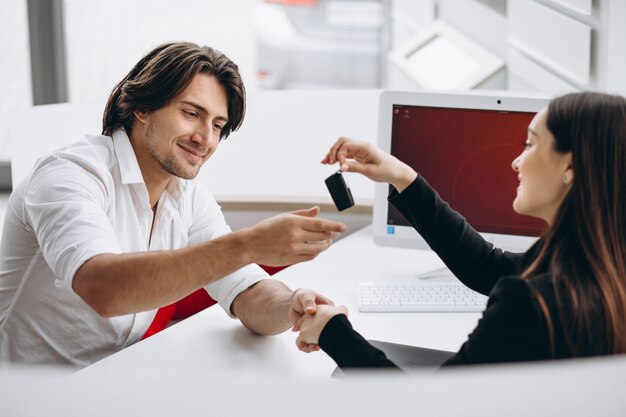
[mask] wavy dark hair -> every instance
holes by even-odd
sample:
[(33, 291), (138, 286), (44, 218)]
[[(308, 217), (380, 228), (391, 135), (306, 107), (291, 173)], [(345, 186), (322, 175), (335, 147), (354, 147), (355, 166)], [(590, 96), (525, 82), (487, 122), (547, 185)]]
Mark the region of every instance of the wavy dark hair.
[(115, 87), (109, 97), (104, 111), (102, 134), (110, 136), (116, 129), (123, 128), (130, 134), (136, 110), (147, 112), (157, 110), (169, 103), (184, 90), (199, 72), (214, 76), (225, 89), (228, 101), (228, 122), (222, 130), (220, 138), (224, 139), (241, 126), (245, 113), (245, 89), (236, 64), (223, 54), (215, 49), (186, 42), (174, 42), (160, 45), (147, 53)]
[[(523, 272), (524, 277), (528, 278), (547, 268), (552, 273), (559, 317), (562, 322), (566, 341), (574, 356), (601, 354), (626, 353), (626, 182), (623, 178), (626, 161), (626, 98), (595, 92), (584, 92), (565, 95), (551, 101), (547, 110), (547, 127), (555, 138), (555, 149), (563, 154), (571, 151), (574, 177), (571, 189), (558, 210), (554, 220), (542, 239), (537, 256)], [(552, 340), (554, 333), (550, 316), (544, 307)]]

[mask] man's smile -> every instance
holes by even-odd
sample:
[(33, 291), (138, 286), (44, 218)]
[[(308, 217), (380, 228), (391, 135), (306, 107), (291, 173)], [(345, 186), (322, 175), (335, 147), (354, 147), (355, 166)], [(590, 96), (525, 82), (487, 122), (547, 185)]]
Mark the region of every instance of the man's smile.
[(203, 161), (205, 157), (208, 153), (208, 148), (195, 148), (195, 147), (180, 143), (176, 144), (183, 150), (185, 154), (190, 160), (195, 162), (199, 162)]

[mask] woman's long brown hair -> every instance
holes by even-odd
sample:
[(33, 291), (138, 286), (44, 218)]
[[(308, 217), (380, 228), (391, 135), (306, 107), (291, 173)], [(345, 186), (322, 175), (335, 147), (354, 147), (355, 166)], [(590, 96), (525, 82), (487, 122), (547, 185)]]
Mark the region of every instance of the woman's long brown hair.
[[(623, 97), (591, 92), (564, 95), (552, 100), (547, 109), (547, 127), (554, 136), (556, 151), (563, 153), (572, 152), (574, 178), (572, 187), (559, 209), (552, 224), (544, 235), (538, 255), (522, 273), (528, 279), (546, 268), (552, 274), (559, 317), (564, 327), (565, 338), (574, 356), (583, 356), (595, 354), (626, 353), (626, 179), (626, 101)], [(549, 329), (554, 321), (546, 315)], [(544, 315), (550, 314), (544, 309)]]

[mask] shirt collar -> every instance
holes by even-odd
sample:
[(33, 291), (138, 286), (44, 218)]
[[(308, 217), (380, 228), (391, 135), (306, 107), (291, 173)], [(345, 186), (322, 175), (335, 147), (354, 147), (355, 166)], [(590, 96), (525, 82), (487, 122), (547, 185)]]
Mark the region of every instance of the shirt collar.
[[(119, 129), (112, 133), (113, 142), (120, 169), (121, 179), (121, 184), (145, 184), (143, 178), (134, 150), (131, 144), (130, 139), (124, 129)], [(172, 197), (173, 202), (178, 202), (182, 197), (184, 191), (188, 185), (188, 181), (174, 176), (166, 188), (167, 191)]]
[(120, 169), (122, 184), (144, 183), (143, 177), (133, 148), (132, 147), (129, 137), (123, 129), (119, 129), (112, 133), (114, 147)]

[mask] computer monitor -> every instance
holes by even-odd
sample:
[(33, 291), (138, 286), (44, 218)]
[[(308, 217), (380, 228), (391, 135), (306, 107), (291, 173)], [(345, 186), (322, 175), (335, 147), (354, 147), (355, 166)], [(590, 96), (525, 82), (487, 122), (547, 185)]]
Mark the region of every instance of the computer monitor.
[[(436, 189), (440, 196), (490, 242), (503, 249), (515, 251), (525, 251), (546, 227), (543, 221), (515, 213), (512, 207), (518, 185), (517, 174), (511, 169), (511, 162), (522, 151), (527, 135), (527, 128), (534, 115), (548, 104), (548, 98), (514, 96), (502, 94), (470, 92), (461, 93), (405, 92), (385, 91), (380, 96), (378, 146), (411, 166)], [(398, 211), (387, 200), (390, 190), (389, 184), (376, 184), (373, 218), (374, 241), (379, 245), (428, 249), (427, 244)]]

